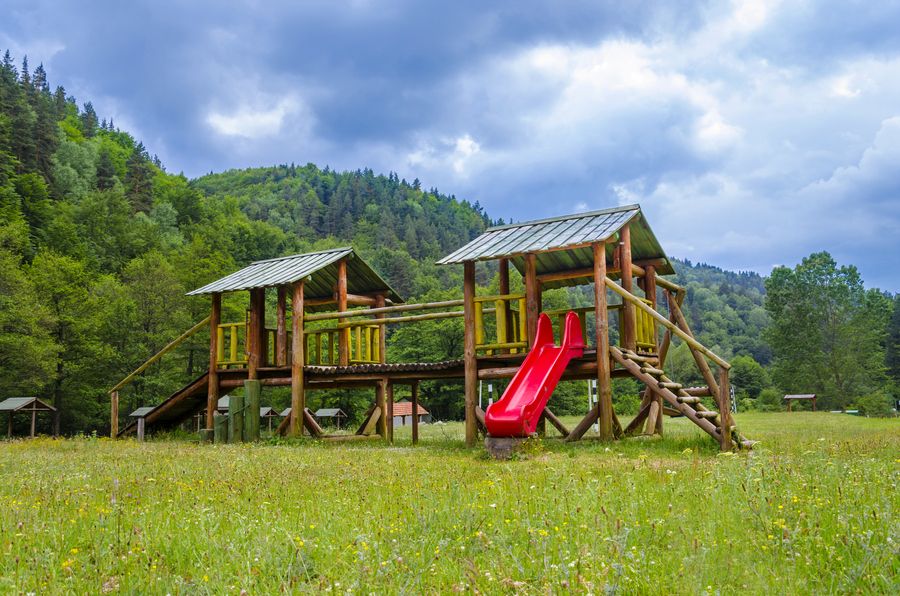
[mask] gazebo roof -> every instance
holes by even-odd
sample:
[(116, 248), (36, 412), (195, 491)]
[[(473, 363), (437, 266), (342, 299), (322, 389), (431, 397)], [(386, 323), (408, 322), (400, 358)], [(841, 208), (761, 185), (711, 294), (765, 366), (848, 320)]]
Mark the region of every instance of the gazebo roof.
[[(461, 248), (440, 260), (437, 264), (448, 264), (508, 258), (520, 272), (524, 272), (524, 254), (535, 253), (538, 275), (591, 267), (593, 262), (592, 243), (611, 240), (626, 224), (630, 224), (633, 261), (654, 260), (661, 264), (657, 268), (658, 274), (672, 274), (675, 270), (646, 221), (638, 204), (596, 211), (493, 227)], [(568, 280), (558, 280), (544, 286), (550, 288), (581, 283)], [(610, 241), (607, 245), (607, 259), (612, 258), (613, 246)]]
[(253, 262), (246, 267), (188, 293), (188, 296), (229, 292), (286, 285), (305, 279), (304, 294), (306, 298), (313, 299), (329, 298), (333, 295), (338, 273), (338, 262), (345, 258), (347, 262), (347, 286), (350, 293), (359, 294), (384, 293), (386, 298), (396, 302), (402, 302), (401, 296), (362, 259), (357, 255), (351, 246), (309, 253), (301, 254)]
[(25, 410), (29, 411), (33, 410), (44, 411), (56, 411), (56, 408), (35, 397), (10, 397), (0, 403), (0, 411), (16, 411)]

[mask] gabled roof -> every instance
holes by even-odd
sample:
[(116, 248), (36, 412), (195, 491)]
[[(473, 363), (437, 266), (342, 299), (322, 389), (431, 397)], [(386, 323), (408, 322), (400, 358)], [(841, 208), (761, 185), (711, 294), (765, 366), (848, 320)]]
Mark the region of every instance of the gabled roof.
[(135, 410), (129, 414), (129, 417), (133, 417), (137, 418), (146, 417), (146, 415), (154, 409), (154, 407), (140, 407)]
[(306, 279), (304, 294), (306, 298), (327, 298), (332, 296), (337, 279), (338, 263), (341, 259), (347, 259), (348, 292), (356, 294), (383, 292), (387, 298), (395, 302), (403, 302), (400, 297), (364, 260), (357, 256), (352, 246), (253, 262), (249, 266), (192, 291), (187, 295), (197, 295), (219, 293), (285, 285)]
[(313, 414), (317, 417), (332, 417), (343, 418), (348, 417), (341, 409), (337, 408), (321, 408)]
[(31, 411), (32, 409), (42, 411), (55, 411), (56, 409), (52, 406), (35, 397), (12, 397), (0, 402), (0, 411), (17, 411), (25, 409)]
[[(437, 264), (448, 264), (508, 258), (520, 272), (524, 272), (524, 254), (535, 253), (538, 274), (580, 269), (591, 267), (593, 260), (591, 243), (611, 240), (625, 224), (631, 223), (632, 260), (664, 259), (664, 264), (656, 270), (661, 274), (675, 273), (663, 250), (643, 216), (640, 205), (629, 205), (609, 209), (488, 228), (484, 233), (461, 248), (440, 260)], [(568, 285), (574, 282), (562, 281), (544, 286), (548, 288)], [(612, 243), (607, 243), (607, 258), (611, 259), (613, 247)]]
[(279, 413), (271, 407), (267, 407), (263, 406), (265, 407), (260, 407), (260, 418), (271, 417), (279, 417)]
[[(393, 416), (408, 416), (412, 415), (412, 403), (407, 401), (402, 401), (393, 403)], [(419, 404), (417, 404), (417, 415), (429, 415), (429, 412)]]

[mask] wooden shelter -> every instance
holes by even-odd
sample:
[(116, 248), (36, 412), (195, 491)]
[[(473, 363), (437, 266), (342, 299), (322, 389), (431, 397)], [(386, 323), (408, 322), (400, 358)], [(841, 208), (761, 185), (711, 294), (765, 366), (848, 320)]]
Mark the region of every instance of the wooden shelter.
[(816, 404), (817, 394), (788, 394), (790, 395), (785, 395), (783, 399), (787, 402), (789, 412), (793, 411), (792, 410), (792, 403), (796, 401), (810, 401), (812, 404), (812, 411), (816, 411)]
[(35, 397), (10, 397), (0, 403), (0, 413), (4, 412), (8, 412), (8, 423), (7, 438), (13, 437), (13, 427), (14, 415), (17, 413), (30, 413), (30, 437), (34, 438), (36, 429), (36, 416), (38, 412), (55, 412), (56, 408)]
[[(547, 408), (542, 414), (567, 441), (578, 440), (598, 421), (600, 438), (610, 440), (638, 433), (662, 434), (664, 414), (685, 416), (716, 440), (722, 449), (751, 444), (738, 434), (730, 414), (729, 364), (695, 339), (680, 308), (686, 291), (662, 276), (675, 272), (637, 204), (605, 210), (494, 227), (439, 261), (442, 265), (463, 267), (462, 299), (404, 305), (398, 294), (349, 247), (257, 262), (188, 294), (210, 296), (210, 315), (147, 361), (151, 362), (204, 327), (210, 330), (209, 370), (154, 408), (146, 417), (147, 424), (171, 425), (206, 407), (208, 435), (221, 391), (247, 384), (291, 387), (291, 407), (277, 432), (340, 440), (374, 438), (393, 441), (395, 385), (410, 385), (413, 411), (418, 411), (418, 382), (431, 379), (463, 380), (467, 445), (475, 445), (484, 428), (484, 412), (477, 406), (477, 381), (513, 377), (533, 344), (544, 289), (589, 284), (595, 303), (589, 307), (547, 312), (560, 322), (568, 310), (578, 312), (587, 347), (583, 357), (570, 361), (562, 380), (597, 379), (598, 402), (571, 431)], [(386, 363), (385, 327), (449, 318), (463, 318), (466, 341), (459, 359), (437, 362)], [(338, 388), (374, 388), (374, 402), (355, 435), (327, 436), (306, 407), (307, 391)], [(688, 389), (666, 375), (664, 365), (672, 337), (687, 343), (706, 386)], [(639, 415), (624, 429), (613, 412), (611, 378), (634, 377), (645, 386)], [(247, 321), (221, 321), (221, 295), (237, 291), (250, 291)], [(499, 270), (500, 294), (490, 295), (476, 288), (476, 264), (493, 261)], [(117, 415), (118, 390), (150, 364), (146, 363), (111, 390), (113, 435), (119, 434)], [(274, 328), (266, 327), (266, 291), (275, 292)], [(512, 293), (509, 280), (513, 270), (522, 276), (524, 293)], [(418, 415), (413, 418), (413, 442), (418, 440)], [(713, 409), (703, 403), (704, 396), (716, 403)]]
[(136, 423), (136, 433), (138, 441), (143, 441), (145, 437), (145, 419), (148, 414), (153, 411), (153, 407), (140, 407), (129, 414), (129, 417), (134, 419)]
[(339, 429), (341, 428), (342, 422), (348, 418), (347, 414), (338, 408), (320, 408), (313, 414), (320, 425), (327, 422), (332, 423)]
[(271, 432), (272, 430), (272, 423), (273, 419), (281, 417), (280, 414), (271, 407), (264, 406), (260, 408), (260, 418), (267, 421), (268, 431)]

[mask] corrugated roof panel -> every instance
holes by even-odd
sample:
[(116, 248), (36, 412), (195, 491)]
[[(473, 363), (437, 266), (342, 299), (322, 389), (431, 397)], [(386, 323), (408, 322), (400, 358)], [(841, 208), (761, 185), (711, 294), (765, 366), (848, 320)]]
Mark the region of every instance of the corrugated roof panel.
[[(642, 215), (639, 205), (630, 205), (610, 209), (561, 217), (512, 224), (491, 228), (463, 247), (438, 261), (439, 265), (471, 261), (510, 258), (517, 269), (522, 270), (523, 264), (520, 256), (526, 253), (536, 253), (538, 262), (538, 271), (543, 273), (590, 266), (592, 259), (592, 250), (583, 248), (584, 244), (606, 241), (627, 223), (632, 221), (632, 255), (635, 260), (663, 258), (667, 260), (666, 256)], [(668, 263), (658, 271), (662, 274), (674, 273)]]
[(348, 269), (348, 288), (351, 293), (366, 293), (383, 291), (393, 302), (402, 302), (400, 296), (363, 260), (357, 256), (351, 246), (312, 253), (277, 258), (254, 262), (240, 270), (188, 293), (188, 295), (197, 295), (245, 290), (290, 284), (309, 277), (305, 289), (306, 298), (324, 298), (332, 295), (337, 278), (337, 262), (347, 257)]

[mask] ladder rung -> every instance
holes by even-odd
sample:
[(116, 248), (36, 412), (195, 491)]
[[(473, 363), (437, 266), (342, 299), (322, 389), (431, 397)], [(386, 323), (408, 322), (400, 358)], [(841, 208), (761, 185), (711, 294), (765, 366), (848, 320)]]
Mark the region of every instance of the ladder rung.
[(700, 403), (702, 401), (700, 397), (692, 396), (677, 396), (677, 402), (685, 404), (691, 404), (691, 405)]
[(660, 381), (658, 384), (660, 388), (671, 389), (679, 390), (684, 386), (682, 384), (674, 382), (664, 382)]
[(714, 419), (718, 417), (718, 412), (712, 411), (697, 411), (696, 414), (697, 417), (708, 419)]
[(647, 374), (655, 376), (660, 376), (664, 374), (664, 371), (660, 369), (649, 366), (644, 366), (641, 368), (641, 372)]

